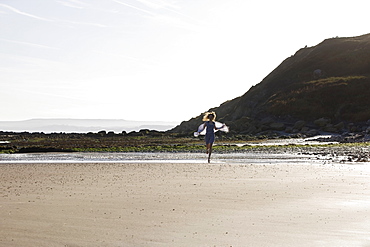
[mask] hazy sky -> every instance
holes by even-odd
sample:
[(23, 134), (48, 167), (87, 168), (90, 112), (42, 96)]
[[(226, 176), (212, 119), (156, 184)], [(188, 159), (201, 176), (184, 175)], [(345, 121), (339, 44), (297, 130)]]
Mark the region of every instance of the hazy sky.
[(187, 120), (226, 101), (242, 95), (252, 86), (257, 84), (284, 60), (306, 45), (313, 46), (327, 38), (355, 36), (369, 33), (368, 0), (336, 1), (314, 0), (306, 1), (244, 0), (52, 0), (0, 0), (0, 120), (23, 120), (33, 118), (106, 118), (136, 120), (155, 120), (178, 121)]

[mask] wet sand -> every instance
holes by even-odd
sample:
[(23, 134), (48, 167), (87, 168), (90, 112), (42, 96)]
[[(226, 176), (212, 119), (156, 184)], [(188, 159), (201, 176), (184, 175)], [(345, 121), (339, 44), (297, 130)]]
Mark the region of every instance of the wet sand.
[(121, 246), (125, 247), (156, 246), (316, 246), (370, 246), (370, 164), (286, 164), (199, 164), (143, 163), (127, 164), (111, 163), (65, 164), (61, 163), (17, 164), (0, 164), (0, 246)]

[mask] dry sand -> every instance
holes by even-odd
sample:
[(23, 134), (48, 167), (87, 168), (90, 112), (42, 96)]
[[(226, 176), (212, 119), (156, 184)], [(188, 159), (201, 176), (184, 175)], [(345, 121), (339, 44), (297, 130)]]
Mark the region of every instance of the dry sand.
[(146, 163), (136, 164), (93, 163), (89, 164), (51, 164), (0, 164), (0, 246), (184, 246), (366, 246), (370, 246), (370, 165), (326, 164), (282, 164), (276, 165), (246, 164), (174, 164), (166, 163), (150, 164)]

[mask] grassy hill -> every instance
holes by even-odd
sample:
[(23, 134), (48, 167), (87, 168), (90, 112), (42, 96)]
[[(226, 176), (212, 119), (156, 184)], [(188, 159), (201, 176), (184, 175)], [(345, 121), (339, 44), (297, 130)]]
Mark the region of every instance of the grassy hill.
[[(313, 47), (308, 47), (300, 49), (292, 56), (286, 59), (257, 85), (241, 96), (232, 100), (225, 102), (218, 107), (211, 109), (217, 112), (220, 121), (226, 122), (234, 133), (255, 134), (271, 131), (278, 131), (295, 132), (312, 130), (337, 132), (354, 130), (357, 125), (357, 129), (363, 129), (370, 117), (370, 34), (347, 38), (334, 38), (328, 39)], [(201, 121), (201, 114), (175, 127), (171, 132), (187, 133), (195, 130)], [(325, 123), (319, 123), (318, 119), (325, 119)]]

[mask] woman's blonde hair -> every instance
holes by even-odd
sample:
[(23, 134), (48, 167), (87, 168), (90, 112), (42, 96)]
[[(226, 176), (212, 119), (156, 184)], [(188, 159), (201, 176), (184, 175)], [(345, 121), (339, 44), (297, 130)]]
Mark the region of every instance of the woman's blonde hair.
[(203, 117), (203, 121), (209, 121), (210, 120), (209, 117), (211, 115), (213, 115), (213, 117), (212, 121), (215, 121), (216, 119), (216, 114), (213, 110), (212, 112), (206, 112)]

